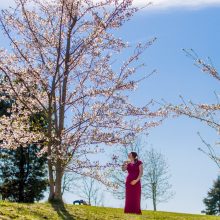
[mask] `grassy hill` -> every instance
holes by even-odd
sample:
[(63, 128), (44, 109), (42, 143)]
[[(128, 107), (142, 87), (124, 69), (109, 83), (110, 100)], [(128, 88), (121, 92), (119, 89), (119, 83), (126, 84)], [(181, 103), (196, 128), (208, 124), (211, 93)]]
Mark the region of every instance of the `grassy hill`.
[(55, 220), (61, 219), (62, 220), (145, 220), (143, 219), (150, 220), (220, 220), (220, 217), (207, 216), (201, 215), (195, 215), (175, 213), (164, 212), (160, 212), (144, 211), (142, 216), (124, 214), (122, 209), (109, 208), (84, 206), (64, 205), (66, 206), (52, 205), (48, 203), (25, 204), (21, 204), (5, 202), (0, 202), (0, 220), (8, 220), (12, 219), (25, 220), (30, 220), (34, 219), (38, 220), (42, 219)]

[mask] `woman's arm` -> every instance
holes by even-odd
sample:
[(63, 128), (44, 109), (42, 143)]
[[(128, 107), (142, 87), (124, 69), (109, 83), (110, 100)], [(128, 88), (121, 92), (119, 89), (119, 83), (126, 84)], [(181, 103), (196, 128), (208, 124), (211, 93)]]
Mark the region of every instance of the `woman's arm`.
[(143, 165), (141, 163), (139, 166), (139, 175), (137, 179), (136, 178), (137, 183), (141, 178), (143, 174)]
[(137, 178), (138, 179), (133, 180), (132, 182), (131, 180), (131, 185), (135, 185), (141, 178), (143, 174), (143, 166), (141, 163), (139, 166), (139, 174)]

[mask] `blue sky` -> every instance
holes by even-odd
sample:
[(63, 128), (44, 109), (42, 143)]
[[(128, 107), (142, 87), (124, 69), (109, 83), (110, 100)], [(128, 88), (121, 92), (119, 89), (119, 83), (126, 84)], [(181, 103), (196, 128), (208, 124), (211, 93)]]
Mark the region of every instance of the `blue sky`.
[[(157, 0), (155, 5), (148, 8), (140, 12), (116, 34), (133, 44), (139, 41), (144, 41), (154, 37), (158, 38), (154, 45), (147, 50), (142, 59), (147, 65), (147, 72), (157, 68), (157, 73), (142, 83), (137, 90), (131, 97), (131, 101), (137, 104), (143, 104), (153, 98), (159, 101), (163, 98), (172, 103), (180, 103), (179, 94), (183, 95), (188, 100), (192, 100), (196, 102), (210, 103), (215, 102), (214, 91), (219, 92), (218, 82), (203, 73), (193, 65), (193, 61), (186, 57), (181, 48), (192, 48), (203, 58), (210, 56), (216, 67), (220, 69), (219, 55), (220, 47), (219, 41), (220, 37), (220, 1), (216, 0), (206, 0), (182, 1), (176, 0), (172, 1), (162, 0)], [(212, 186), (213, 180), (217, 178), (218, 172), (217, 166), (196, 148), (204, 146), (197, 134), (198, 130), (209, 143), (215, 144), (218, 140), (218, 136), (215, 131), (200, 122), (183, 117), (175, 119), (167, 119), (161, 126), (151, 130), (147, 142), (154, 147), (162, 152), (168, 159), (172, 176), (171, 182), (176, 193), (175, 197), (167, 203), (158, 205), (158, 209), (168, 211), (172, 211), (194, 213), (199, 213), (204, 208), (202, 200), (206, 195), (208, 189)], [(115, 200), (111, 195), (107, 194), (104, 202), (106, 206), (123, 207), (124, 202)], [(65, 200), (70, 203), (78, 197), (71, 194), (65, 194)], [(148, 209), (152, 208), (150, 201), (147, 201)], [(0, 37), (0, 46), (3, 47), (4, 43)], [(144, 200), (143, 208), (147, 207)], [(135, 0), (138, 5), (141, 1)]]

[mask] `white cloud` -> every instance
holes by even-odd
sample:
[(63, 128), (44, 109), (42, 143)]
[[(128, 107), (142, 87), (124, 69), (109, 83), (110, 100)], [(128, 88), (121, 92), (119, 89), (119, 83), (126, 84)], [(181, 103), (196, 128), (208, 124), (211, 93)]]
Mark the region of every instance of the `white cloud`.
[(187, 8), (197, 8), (211, 6), (220, 6), (220, 0), (134, 0), (135, 4), (140, 6), (145, 5), (150, 2), (152, 3), (151, 6), (148, 7), (154, 9), (167, 8), (177, 7), (180, 8), (184, 7)]

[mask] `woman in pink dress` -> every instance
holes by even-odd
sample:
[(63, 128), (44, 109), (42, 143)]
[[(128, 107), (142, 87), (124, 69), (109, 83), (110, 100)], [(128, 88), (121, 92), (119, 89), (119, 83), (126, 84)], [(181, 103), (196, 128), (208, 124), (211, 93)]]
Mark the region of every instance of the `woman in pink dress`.
[(124, 213), (142, 214), (141, 211), (140, 205), (141, 201), (141, 184), (140, 180), (142, 176), (143, 172), (143, 170), (142, 161), (138, 160), (138, 156), (136, 152), (132, 152), (128, 154), (129, 162), (124, 162), (123, 166), (122, 167), (123, 171), (128, 171), (128, 175), (126, 179), (126, 184), (125, 182), (126, 189), (125, 204)]

